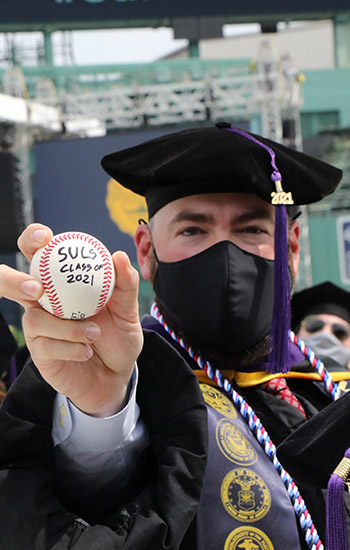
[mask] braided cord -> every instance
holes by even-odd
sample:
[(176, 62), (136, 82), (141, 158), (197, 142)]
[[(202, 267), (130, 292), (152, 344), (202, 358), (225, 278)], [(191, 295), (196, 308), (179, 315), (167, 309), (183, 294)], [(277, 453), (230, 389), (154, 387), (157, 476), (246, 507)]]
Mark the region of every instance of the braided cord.
[(178, 337), (172, 329), (168, 326), (155, 303), (151, 306), (151, 315), (158, 320), (171, 337), (186, 350), (190, 356), (208, 376), (212, 380), (229, 395), (260, 445), (273, 464), (281, 478), (287, 491), (305, 538), (309, 550), (324, 550), (324, 547), (304, 501), (296, 484), (292, 478), (279, 462), (276, 452), (276, 448), (267, 432), (255, 412), (239, 393), (233, 388), (231, 384), (222, 374), (220, 370), (214, 369), (210, 362), (204, 360), (198, 355), (193, 352), (192, 348), (186, 345), (183, 339)]
[(333, 400), (337, 400), (340, 396), (340, 390), (337, 384), (333, 380), (330, 374), (326, 369), (322, 361), (316, 357), (314, 352), (309, 348), (307, 346), (303, 340), (298, 337), (291, 331), (289, 331), (290, 340), (296, 345), (309, 361), (310, 363), (321, 377), (324, 384), (327, 390), (330, 394), (332, 396)]

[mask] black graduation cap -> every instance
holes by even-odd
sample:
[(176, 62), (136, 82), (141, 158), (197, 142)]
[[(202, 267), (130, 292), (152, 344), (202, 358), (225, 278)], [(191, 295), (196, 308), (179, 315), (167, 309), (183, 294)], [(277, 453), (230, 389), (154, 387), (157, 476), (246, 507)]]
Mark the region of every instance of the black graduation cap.
[(219, 123), (214, 127), (204, 127), (188, 129), (163, 136), (105, 156), (101, 162), (103, 169), (123, 186), (146, 198), (150, 217), (164, 205), (177, 199), (194, 194), (216, 192), (229, 192), (252, 193), (271, 203), (271, 193), (276, 189), (271, 177), (271, 159), (266, 148), (273, 150), (278, 171), (282, 176), (283, 191), (287, 193), (291, 192), (295, 205), (304, 205), (318, 201), (334, 191), (342, 176), (341, 170), (315, 158), (254, 134), (231, 128), (230, 123)]
[(336, 315), (350, 323), (350, 293), (344, 289), (328, 281), (303, 290), (294, 294), (291, 301), (292, 323), (293, 330), (297, 330), (301, 322), (307, 315), (320, 314), (331, 314)]

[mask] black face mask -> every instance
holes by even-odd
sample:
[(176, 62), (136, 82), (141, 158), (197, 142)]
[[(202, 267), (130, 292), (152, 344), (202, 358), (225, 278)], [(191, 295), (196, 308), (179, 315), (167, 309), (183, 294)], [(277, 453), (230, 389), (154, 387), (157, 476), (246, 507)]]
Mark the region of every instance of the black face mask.
[(274, 262), (244, 251), (229, 241), (223, 241), (187, 259), (175, 262), (165, 262), (159, 261), (154, 283), (160, 309), (173, 330), (180, 331), (191, 341), (220, 352), (229, 353), (240, 352), (251, 348), (269, 334), (273, 312)]

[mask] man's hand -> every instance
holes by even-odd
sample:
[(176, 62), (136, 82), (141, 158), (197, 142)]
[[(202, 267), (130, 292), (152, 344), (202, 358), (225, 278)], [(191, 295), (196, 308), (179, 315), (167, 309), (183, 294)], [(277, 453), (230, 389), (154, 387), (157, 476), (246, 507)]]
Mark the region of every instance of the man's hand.
[[(0, 267), (0, 295), (20, 303), (25, 309), (23, 320), (23, 328), (27, 345), (33, 360), (44, 378), (56, 391), (65, 395), (81, 410), (94, 416), (108, 416), (116, 413), (122, 408), (126, 398), (130, 379), (136, 360), (142, 349), (143, 337), (138, 312), (138, 297), (139, 277), (137, 271), (131, 266), (128, 256), (120, 251), (113, 254), (113, 258), (116, 275), (116, 285), (112, 296), (105, 308), (97, 315), (88, 319), (76, 321), (59, 319), (42, 309), (37, 301), (44, 291), (41, 283), (30, 275), (22, 273), (4, 265)], [(37, 249), (48, 243), (53, 237), (52, 231), (47, 227), (40, 224), (32, 224), (23, 232), (18, 241), (18, 246), (30, 262)]]

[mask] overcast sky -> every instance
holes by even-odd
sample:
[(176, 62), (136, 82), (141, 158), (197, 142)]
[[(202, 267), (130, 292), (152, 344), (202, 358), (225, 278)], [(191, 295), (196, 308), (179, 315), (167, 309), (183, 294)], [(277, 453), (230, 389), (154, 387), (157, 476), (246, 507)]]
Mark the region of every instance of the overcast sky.
[[(97, 31), (78, 31), (73, 33), (73, 42), (76, 64), (83, 64), (145, 62), (152, 61), (175, 50), (179, 49), (187, 44), (187, 40), (174, 40), (172, 29), (166, 28), (150, 29), (152, 28), (145, 28), (143, 29), (132, 29)], [(93, 43), (94, 47), (87, 46)]]
[[(73, 38), (74, 50), (77, 64), (98, 63), (120, 63), (152, 61), (183, 47), (187, 45), (187, 40), (173, 39), (173, 30), (169, 28), (159, 28), (157, 29), (145, 28), (143, 29), (132, 29), (97, 31), (78, 31), (73, 33)], [(259, 25), (251, 24), (247, 25), (225, 25), (223, 31), (225, 36), (241, 33), (256, 32), (260, 29)]]

